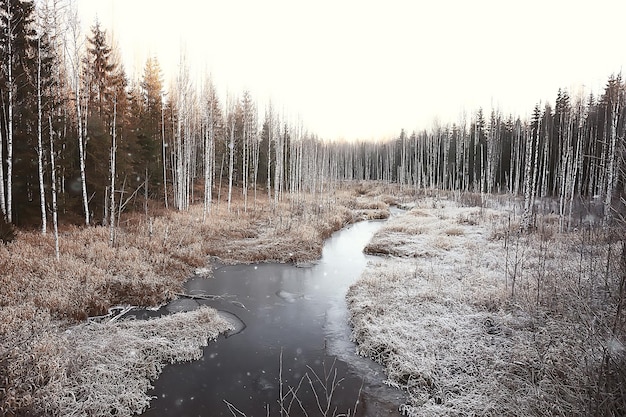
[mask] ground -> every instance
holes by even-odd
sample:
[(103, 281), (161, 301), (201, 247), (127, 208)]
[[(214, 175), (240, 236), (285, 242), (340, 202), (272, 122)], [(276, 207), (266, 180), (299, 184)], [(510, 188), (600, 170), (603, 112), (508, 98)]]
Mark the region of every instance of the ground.
[[(624, 382), (624, 334), (617, 337), (611, 326), (618, 318), (614, 309), (620, 298), (596, 291), (600, 277), (606, 273), (608, 286), (619, 289), (620, 263), (611, 261), (610, 249), (619, 254), (619, 244), (587, 237), (584, 232), (558, 233), (554, 216), (541, 218), (542, 229), (530, 234), (520, 234), (517, 213), (521, 212), (514, 202), (478, 202), (479, 207), (465, 207), (452, 195), (420, 199), (409, 211), (388, 221), (367, 246), (365, 252), (386, 256), (370, 263), (360, 280), (350, 288), (347, 298), (354, 338), (360, 353), (385, 365), (390, 384), (408, 392), (411, 401), (400, 408), (409, 416), (508, 415), (580, 415), (603, 414), (592, 409), (595, 395), (605, 395), (619, 403), (620, 383), (600, 385), (594, 380), (604, 374), (621, 373)], [(613, 363), (611, 372), (603, 372), (604, 363)]]
[[(204, 309), (140, 323), (116, 321), (116, 310), (106, 317), (109, 308), (118, 305), (155, 306), (174, 298), (194, 269), (206, 274), (214, 256), (225, 262), (309, 262), (320, 257), (323, 241), (333, 232), (357, 220), (387, 217), (389, 203), (403, 203), (408, 212), (389, 221), (373, 239), (365, 251), (380, 256), (349, 291), (348, 298), (353, 333), (359, 352), (385, 365), (389, 383), (408, 392), (411, 400), (400, 409), (410, 416), (469, 415), (618, 415), (626, 409), (624, 286), (626, 252), (619, 236), (588, 226), (564, 234), (558, 231), (558, 218), (550, 214), (537, 219), (532, 233), (519, 233), (519, 205), (514, 198), (405, 190), (378, 184), (352, 184), (322, 195), (291, 196), (275, 206), (263, 198), (245, 208), (239, 199), (228, 212), (223, 202), (205, 214), (200, 204), (185, 212), (161, 209), (123, 215), (113, 247), (108, 244), (109, 230), (103, 227), (64, 227), (61, 236), (61, 260), (55, 260), (52, 236), (20, 231), (15, 241), (0, 248), (0, 415), (131, 415), (148, 407), (147, 390), (165, 363), (196, 358), (204, 345), (230, 326), (212, 310)], [(106, 315), (97, 322), (86, 318), (99, 315)]]
[[(117, 305), (156, 306), (174, 298), (183, 290), (182, 284), (196, 269), (208, 271), (212, 257), (224, 262), (310, 262), (320, 257), (324, 240), (337, 230), (353, 222), (370, 218), (383, 218), (389, 215), (388, 204), (392, 200), (386, 187), (349, 185), (318, 195), (288, 196), (275, 206), (265, 196), (244, 206), (239, 190), (229, 212), (224, 202), (212, 205), (210, 212), (205, 213), (202, 205), (194, 205), (186, 212), (159, 209), (123, 215), (113, 247), (109, 243), (109, 230), (105, 227), (63, 227), (60, 239), (61, 260), (55, 260), (53, 237), (35, 232), (19, 231), (14, 242), (0, 246), (0, 406), (0, 415), (111, 415), (132, 415), (145, 409), (150, 401), (146, 392), (165, 363), (189, 359), (200, 354), (203, 345), (227, 329), (228, 323), (211, 311), (173, 314), (171, 318), (130, 325), (116, 320), (114, 313), (97, 321), (85, 321), (89, 317), (107, 315), (109, 308)], [(125, 395), (116, 400), (120, 388), (125, 389)]]

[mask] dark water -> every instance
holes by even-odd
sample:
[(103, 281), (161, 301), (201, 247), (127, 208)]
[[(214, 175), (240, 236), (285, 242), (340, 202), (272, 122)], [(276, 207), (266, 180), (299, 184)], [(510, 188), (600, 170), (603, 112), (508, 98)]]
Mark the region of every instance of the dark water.
[[(397, 408), (402, 401), (402, 393), (383, 385), (384, 375), (380, 366), (355, 354), (355, 345), (349, 341), (350, 330), (347, 321), (348, 315), (344, 299), (347, 288), (359, 277), (367, 262), (363, 249), (382, 222), (360, 222), (337, 233), (325, 245), (322, 258), (316, 265), (304, 268), (291, 265), (273, 264), (218, 266), (214, 271), (214, 277), (208, 279), (194, 278), (186, 283), (188, 294), (221, 296), (214, 300), (179, 300), (157, 312), (137, 314), (161, 315), (171, 311), (190, 309), (200, 304), (207, 304), (219, 310), (237, 326), (237, 330), (227, 337), (221, 337), (204, 349), (203, 358), (197, 361), (167, 366), (150, 394), (156, 397), (144, 415), (165, 416), (240, 416), (228, 403), (247, 416), (281, 415), (279, 402), (282, 379), (283, 405), (286, 410), (291, 401), (290, 416), (308, 415), (313, 416), (324, 415), (318, 408), (326, 410), (327, 398), (332, 393), (329, 415), (353, 412), (358, 399), (357, 415), (366, 416), (398, 415)], [(299, 384), (295, 400), (289, 393), (290, 387), (295, 391)], [(301, 410), (300, 402), (306, 410), (306, 414)]]

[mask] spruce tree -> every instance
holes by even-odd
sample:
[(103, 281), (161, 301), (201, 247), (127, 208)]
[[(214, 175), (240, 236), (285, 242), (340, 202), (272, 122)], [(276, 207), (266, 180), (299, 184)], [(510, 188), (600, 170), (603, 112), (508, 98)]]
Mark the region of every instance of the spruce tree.
[[(24, 0), (4, 0), (0, 12), (0, 51), (2, 64), (0, 68), (0, 84), (7, 87), (1, 90), (3, 106), (2, 113), (2, 130), (6, 145), (6, 155), (3, 149), (2, 168), (3, 192), (0, 196), (3, 213), (9, 222), (27, 221), (30, 216), (38, 217), (36, 190), (37, 172), (31, 169), (30, 162), (36, 158), (36, 135), (30, 134), (37, 129), (37, 95), (36, 88), (37, 66), (37, 45), (34, 21), (34, 5), (32, 1)], [(15, 213), (20, 213), (21, 219), (16, 219)]]

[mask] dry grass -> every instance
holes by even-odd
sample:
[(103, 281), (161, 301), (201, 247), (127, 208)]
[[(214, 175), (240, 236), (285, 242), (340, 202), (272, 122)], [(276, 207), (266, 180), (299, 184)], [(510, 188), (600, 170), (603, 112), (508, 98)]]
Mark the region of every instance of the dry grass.
[[(419, 202), (404, 216), (393, 218), (380, 230), (369, 245), (368, 250), (395, 256), (370, 265), (362, 277), (349, 291), (348, 299), (354, 338), (359, 344), (359, 352), (385, 365), (390, 383), (407, 391), (412, 401), (401, 408), (409, 416), (480, 415), (495, 416), (622, 415), (626, 408), (626, 314), (615, 312), (625, 293), (620, 287), (626, 267), (626, 250), (617, 242), (590, 231), (559, 235), (549, 221), (530, 235), (521, 235), (509, 212), (458, 206), (441, 199)], [(624, 257), (624, 265), (620, 266), (620, 256)]]
[[(72, 327), (63, 332), (40, 310), (31, 305), (18, 308), (6, 308), (0, 311), (2, 324), (22, 314), (21, 332), (11, 342), (12, 346), (2, 357), (6, 366), (3, 370), (3, 377), (10, 381), (18, 380), (22, 384), (12, 384), (5, 388), (1, 411), (3, 415), (88, 416), (130, 416), (142, 412), (148, 407), (150, 398), (146, 393), (151, 387), (151, 382), (157, 378), (165, 364), (196, 359), (202, 355), (202, 347), (219, 334), (229, 328), (228, 323), (217, 315), (216, 311), (205, 307), (192, 312), (174, 314), (166, 317), (144, 321), (123, 321), (101, 324), (93, 322)], [(23, 351), (28, 351), (30, 355), (24, 356)]]
[[(128, 352), (111, 347), (111, 358), (95, 354), (94, 363), (100, 363), (81, 376), (83, 389), (73, 385), (67, 375), (78, 370), (70, 367), (73, 362), (82, 364), (79, 349), (87, 351), (108, 343), (107, 339), (112, 333), (125, 335), (111, 340), (130, 339), (137, 343), (147, 336), (140, 326), (130, 325), (122, 331), (113, 326), (74, 327), (89, 316), (103, 315), (113, 305), (153, 306), (173, 298), (193, 269), (208, 265), (212, 256), (229, 263), (275, 262), (306, 262), (319, 258), (324, 240), (334, 232), (351, 223), (366, 218), (381, 218), (390, 215), (387, 204), (389, 188), (378, 184), (361, 184), (358, 191), (350, 184), (321, 199), (317, 196), (301, 196), (297, 199), (287, 199), (275, 207), (263, 199), (250, 203), (246, 211), (240, 199), (234, 200), (229, 213), (224, 202), (205, 217), (200, 206), (192, 206), (188, 212), (161, 211), (148, 218), (136, 212), (123, 216), (114, 247), (108, 245), (109, 231), (104, 227), (65, 227), (60, 236), (61, 259), (57, 262), (54, 256), (54, 242), (51, 235), (43, 236), (35, 232), (19, 232), (13, 242), (0, 246), (0, 393), (0, 415), (66, 414), (64, 410), (72, 410), (79, 415), (110, 415), (112, 409), (118, 410), (116, 415), (129, 415), (131, 408), (137, 410), (145, 406), (145, 396), (131, 394), (133, 406), (116, 403), (102, 397), (118, 395), (114, 386), (87, 380), (102, 377), (100, 370), (112, 357), (122, 360)], [(132, 373), (119, 366), (116, 373), (121, 389), (127, 384)], [(155, 371), (161, 368), (156, 355), (143, 358)], [(98, 398), (102, 400), (98, 410), (84, 398)], [(220, 331), (224, 326), (212, 319), (209, 330)], [(83, 341), (66, 336), (65, 330), (85, 336)], [(145, 390), (148, 384), (145, 379), (139, 384)], [(179, 336), (194, 332), (193, 327)], [(160, 326), (155, 320), (150, 326)]]
[(445, 230), (445, 234), (449, 236), (460, 236), (464, 235), (464, 233), (463, 229), (456, 227), (452, 227)]

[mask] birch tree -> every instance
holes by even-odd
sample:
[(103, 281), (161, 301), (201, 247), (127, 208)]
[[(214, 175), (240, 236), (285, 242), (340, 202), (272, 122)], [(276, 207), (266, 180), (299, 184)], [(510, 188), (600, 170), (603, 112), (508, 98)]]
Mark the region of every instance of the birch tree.
[(256, 122), (257, 124), (256, 110), (249, 91), (245, 90), (241, 99), (241, 108), (243, 129), (241, 145), (242, 153), (242, 170), (241, 174), (244, 200), (244, 211), (247, 211), (248, 201), (248, 194), (250, 175), (250, 164), (253, 142), (256, 138), (257, 132)]
[(174, 159), (173, 163), (175, 168), (173, 174), (172, 180), (175, 206), (179, 210), (187, 210), (189, 206), (191, 178), (191, 151), (193, 138), (191, 129), (192, 125), (192, 110), (194, 107), (193, 91), (189, 74), (189, 69), (182, 57), (178, 76), (176, 82), (176, 86), (173, 92), (173, 104), (176, 112), (173, 118), (174, 131), (173, 133), (174, 137), (172, 155)]
[(215, 173), (215, 153), (216, 137), (221, 124), (220, 120), (221, 116), (219, 106), (219, 101), (214, 84), (210, 76), (205, 85), (205, 91), (203, 103), (203, 120), (204, 125), (203, 129), (204, 167), (204, 200), (203, 219), (205, 219), (207, 214), (211, 211), (213, 184)]
[(620, 116), (623, 97), (621, 75), (609, 80), (606, 96), (607, 118), (610, 122), (610, 126), (608, 136), (608, 156), (607, 154), (608, 163), (606, 169), (606, 190), (604, 198), (604, 208), (603, 225), (605, 228), (610, 225), (612, 216), (612, 201), (615, 185), (616, 173), (618, 144), (617, 146), (619, 116)]
[(51, 188), (52, 210), (53, 229), (55, 246), (55, 257), (58, 262), (60, 258), (59, 242), (58, 223), (57, 187), (56, 164), (55, 159), (54, 138), (52, 118), (49, 114), (48, 120), (50, 139), (50, 155), (51, 177)]
[(228, 104), (227, 112), (228, 110), (227, 119), (227, 128), (228, 142), (227, 144), (229, 161), (228, 172), (228, 187), (227, 208), (230, 213), (231, 207), (234, 171), (235, 140), (236, 130), (236, 121), (237, 105), (235, 100), (230, 99)]
[(117, 95), (115, 95), (113, 105), (113, 115), (111, 139), (110, 158), (110, 183), (109, 187), (110, 191), (109, 225), (109, 245), (113, 248), (115, 240), (115, 187), (116, 165), (116, 160), (117, 144), (116, 140), (117, 108)]
[(14, 8), (13, 1), (7, 0), (5, 4), (6, 19), (4, 23), (7, 33), (5, 43), (5, 48), (6, 54), (5, 58), (6, 78), (7, 91), (8, 95), (7, 100), (7, 160), (7, 178), (5, 210), (6, 219), (10, 224), (12, 221), (12, 194), (13, 166), (13, 117), (14, 97), (16, 86), (13, 76), (14, 46), (14, 21), (15, 17), (13, 12)]
[(69, 37), (65, 43), (69, 50), (67, 54), (70, 60), (72, 86), (74, 93), (74, 102), (76, 118), (76, 129), (78, 146), (83, 212), (86, 226), (90, 224), (90, 218), (89, 203), (87, 191), (86, 170), (86, 151), (85, 132), (86, 127), (83, 118), (83, 97), (81, 89), (82, 83), (82, 71), (81, 58), (83, 43), (77, 11), (72, 11), (67, 20), (68, 25), (68, 29), (67, 33)]
[(524, 181), (524, 185), (523, 189), (524, 193), (524, 209), (522, 217), (521, 226), (522, 230), (527, 231), (529, 230), (532, 216), (533, 203), (532, 198), (532, 176), (533, 160), (532, 156), (533, 142), (533, 137), (530, 129), (524, 129), (525, 135), (525, 147), (526, 153), (525, 158)]
[(37, 122), (37, 135), (38, 139), (37, 146), (37, 159), (40, 200), (41, 222), (41, 228), (42, 234), (46, 234), (47, 230), (47, 224), (46, 205), (44, 179), (43, 152), (43, 138), (42, 119), (43, 115), (42, 102), (42, 73), (41, 75), (42, 60), (41, 56), (42, 54), (41, 39), (43, 35), (41, 32), (38, 37), (37, 60), (37, 111), (38, 115)]

